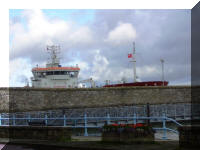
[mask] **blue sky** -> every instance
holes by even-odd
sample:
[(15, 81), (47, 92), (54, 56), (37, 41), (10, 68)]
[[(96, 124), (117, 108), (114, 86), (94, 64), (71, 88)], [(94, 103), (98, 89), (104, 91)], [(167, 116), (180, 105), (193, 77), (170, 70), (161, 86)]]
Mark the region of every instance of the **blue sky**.
[[(66, 9), (42, 9), (42, 11), (45, 15), (45, 16), (49, 18), (49, 19), (56, 18), (68, 21), (72, 21), (76, 22), (81, 25), (83, 24), (87, 24), (95, 19), (94, 18), (95, 11), (94, 9), (84, 10)], [(14, 17), (17, 17), (21, 19), (19, 20), (23, 22), (21, 23), (26, 23), (26, 21), (27, 20), (23, 19), (23, 13), (24, 9), (10, 9), (9, 12), (9, 17), (12, 19), (14, 19)]]

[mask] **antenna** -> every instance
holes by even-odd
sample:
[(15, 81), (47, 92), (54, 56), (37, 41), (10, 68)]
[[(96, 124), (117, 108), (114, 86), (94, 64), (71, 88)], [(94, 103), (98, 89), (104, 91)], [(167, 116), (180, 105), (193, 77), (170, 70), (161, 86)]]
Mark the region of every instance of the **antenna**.
[(58, 45), (50, 45), (52, 46), (47, 45), (47, 51), (50, 55), (50, 58), (49, 58), (51, 62), (48, 63), (51, 63), (53, 65), (59, 64), (59, 60), (58, 55), (60, 52), (60, 46)]
[(132, 56), (133, 68), (134, 78), (134, 82), (138, 82), (137, 81), (136, 78), (137, 80), (136, 71), (136, 60), (135, 47), (135, 42), (133, 42), (133, 58)]
[(163, 87), (164, 85), (164, 59), (160, 59), (162, 66), (162, 77)]
[(135, 54), (135, 42), (133, 42), (133, 54)]

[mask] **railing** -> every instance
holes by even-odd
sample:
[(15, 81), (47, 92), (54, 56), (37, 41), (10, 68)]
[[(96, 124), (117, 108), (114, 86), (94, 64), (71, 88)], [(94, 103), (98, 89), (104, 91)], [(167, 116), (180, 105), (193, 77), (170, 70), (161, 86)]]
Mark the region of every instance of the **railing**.
[[(163, 134), (162, 139), (167, 139), (167, 131), (169, 131), (179, 134), (178, 131), (173, 129), (169, 128), (166, 127), (166, 122), (169, 121), (173, 122), (174, 124), (178, 126), (183, 126), (175, 120), (171, 118), (168, 118), (164, 113), (162, 117), (137, 117), (135, 113), (134, 116), (130, 117), (110, 117), (109, 113), (108, 115), (104, 117), (87, 117), (87, 114), (84, 115), (84, 117), (81, 117), (67, 118), (66, 115), (62, 115), (64, 116), (62, 117), (49, 118), (47, 114), (46, 114), (44, 118), (31, 118), (30, 114), (28, 117), (24, 118), (19, 118), (15, 116), (15, 114), (8, 118), (3, 118), (1, 114), (0, 115), (0, 126), (25, 126), (21, 124), (22, 125), (16, 124), (17, 119), (18, 120), (24, 120), (28, 123), (26, 125), (33, 120), (41, 120), (45, 121), (45, 125), (48, 125), (48, 121), (51, 120), (63, 120), (63, 124), (62, 126), (74, 128), (84, 128), (84, 136), (88, 136), (88, 128), (102, 128), (103, 125), (99, 126), (100, 125), (93, 126), (95, 125), (87, 125), (92, 122), (89, 121), (92, 120), (96, 121), (96, 123), (100, 122), (100, 120), (107, 123), (107, 124), (111, 124), (112, 121), (121, 121), (128, 120), (133, 122), (133, 124), (136, 124), (138, 120), (158, 120), (162, 121), (162, 128), (152, 128), (155, 130), (163, 130)], [(77, 125), (76, 123), (73, 125), (66, 124), (70, 121), (70, 120), (75, 122), (78, 120), (83, 120), (83, 124), (85, 125)], [(7, 125), (3, 124), (3, 120), (5, 121), (6, 119), (9, 123), (9, 125)]]

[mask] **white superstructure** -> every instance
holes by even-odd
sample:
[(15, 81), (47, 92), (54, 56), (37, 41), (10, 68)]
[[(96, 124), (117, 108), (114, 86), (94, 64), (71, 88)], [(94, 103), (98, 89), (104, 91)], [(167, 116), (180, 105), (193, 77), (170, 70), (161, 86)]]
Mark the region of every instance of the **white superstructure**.
[(53, 45), (51, 46), (47, 46), (47, 51), (49, 52), (50, 56), (48, 63), (47, 62), (46, 67), (43, 68), (39, 67), (38, 66), (32, 69), (33, 77), (31, 77), (32, 85), (32, 87), (45, 88), (73, 88), (78, 87), (78, 77), (80, 69), (77, 64), (75, 67), (62, 67), (59, 60), (58, 55), (60, 48), (61, 47)]

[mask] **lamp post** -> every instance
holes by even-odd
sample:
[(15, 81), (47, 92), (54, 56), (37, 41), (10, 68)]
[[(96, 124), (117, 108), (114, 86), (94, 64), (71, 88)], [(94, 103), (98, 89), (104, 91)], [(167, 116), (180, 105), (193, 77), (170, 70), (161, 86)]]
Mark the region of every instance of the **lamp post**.
[(164, 85), (164, 60), (162, 59), (160, 59), (162, 66), (162, 77), (163, 87)]

